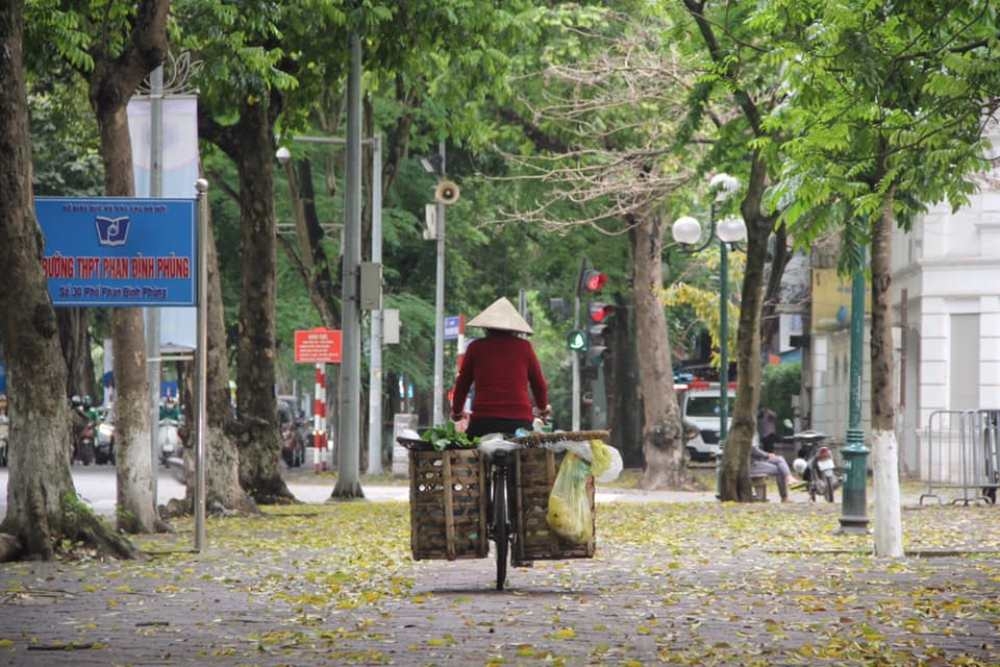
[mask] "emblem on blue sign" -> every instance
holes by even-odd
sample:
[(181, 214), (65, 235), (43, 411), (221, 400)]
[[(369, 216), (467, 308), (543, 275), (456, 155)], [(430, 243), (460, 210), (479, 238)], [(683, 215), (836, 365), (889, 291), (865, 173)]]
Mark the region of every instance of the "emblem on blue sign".
[(96, 218), (96, 224), (99, 242), (103, 246), (121, 246), (126, 244), (130, 221), (128, 216), (113, 218), (98, 216)]

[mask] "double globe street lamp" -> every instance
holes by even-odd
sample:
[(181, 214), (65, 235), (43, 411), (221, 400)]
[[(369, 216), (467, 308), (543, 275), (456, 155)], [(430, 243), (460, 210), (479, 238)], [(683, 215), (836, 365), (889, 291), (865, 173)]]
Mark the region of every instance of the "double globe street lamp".
[(719, 173), (712, 177), (709, 183), (710, 190), (716, 193), (710, 207), (709, 228), (708, 237), (699, 247), (691, 248), (702, 239), (702, 227), (698, 220), (690, 216), (684, 216), (677, 219), (672, 226), (672, 235), (675, 241), (686, 247), (685, 252), (696, 253), (706, 249), (717, 240), (720, 248), (720, 263), (719, 267), (720, 287), (720, 354), (719, 445), (724, 445), (728, 435), (728, 414), (729, 410), (728, 391), (729, 378), (728, 339), (728, 257), (729, 245), (744, 241), (747, 237), (746, 227), (742, 219), (734, 216), (727, 217), (716, 223), (716, 207), (734, 194), (740, 187), (740, 181), (729, 174)]

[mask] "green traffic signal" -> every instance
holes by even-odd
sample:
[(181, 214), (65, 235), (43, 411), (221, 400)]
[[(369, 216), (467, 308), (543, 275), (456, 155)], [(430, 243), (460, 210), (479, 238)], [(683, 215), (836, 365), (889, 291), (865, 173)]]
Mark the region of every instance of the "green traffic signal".
[(568, 349), (579, 352), (586, 351), (588, 348), (588, 338), (586, 332), (579, 330), (571, 330), (567, 336), (567, 345)]

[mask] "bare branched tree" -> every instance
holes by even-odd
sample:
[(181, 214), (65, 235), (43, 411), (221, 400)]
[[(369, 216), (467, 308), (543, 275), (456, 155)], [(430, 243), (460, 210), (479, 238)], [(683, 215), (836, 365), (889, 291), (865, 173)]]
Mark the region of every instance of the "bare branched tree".
[[(663, 280), (661, 263), (664, 210), (671, 195), (691, 181), (697, 156), (678, 150), (679, 129), (687, 113), (687, 99), (697, 73), (666, 41), (667, 25), (637, 24), (634, 19), (611, 14), (598, 28), (568, 30), (568, 38), (590, 56), (566, 61), (555, 56), (537, 71), (518, 78), (511, 87), (522, 92), (512, 107), (501, 110), (501, 118), (520, 127), (537, 149), (530, 155), (505, 152), (509, 173), (495, 178), (517, 184), (522, 195), (512, 209), (500, 211), (497, 222), (531, 223), (559, 233), (587, 225), (607, 234), (628, 234), (632, 251), (632, 280), (639, 368), (639, 390), (643, 407), (642, 446), (646, 469), (641, 484), (646, 488), (683, 486), (687, 479), (680, 413), (674, 395), (671, 350), (661, 294)], [(703, 141), (685, 142), (685, 150), (697, 152)]]

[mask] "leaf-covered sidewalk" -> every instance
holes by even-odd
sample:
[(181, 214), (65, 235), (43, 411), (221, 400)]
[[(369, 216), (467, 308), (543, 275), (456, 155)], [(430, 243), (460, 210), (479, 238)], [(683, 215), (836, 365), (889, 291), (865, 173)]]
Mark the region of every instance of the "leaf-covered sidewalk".
[(508, 592), (495, 592), (493, 560), (412, 562), (409, 555), (408, 509), (404, 503), (359, 503), (278, 507), (259, 519), (212, 519), (208, 526), (210, 549), (200, 556), (189, 553), (190, 523), (178, 535), (142, 539), (141, 546), (154, 555), (145, 562), (18, 563), (0, 566), (0, 665), (161, 664), (294, 665), (343, 664), (458, 665), (481, 664), (999, 664), (1000, 653), (1000, 508), (937, 507), (903, 512), (908, 550), (922, 554), (893, 563), (866, 556), (870, 538), (836, 536), (838, 505), (611, 504), (598, 506), (598, 558), (586, 561), (537, 562), (533, 568), (510, 571)]

